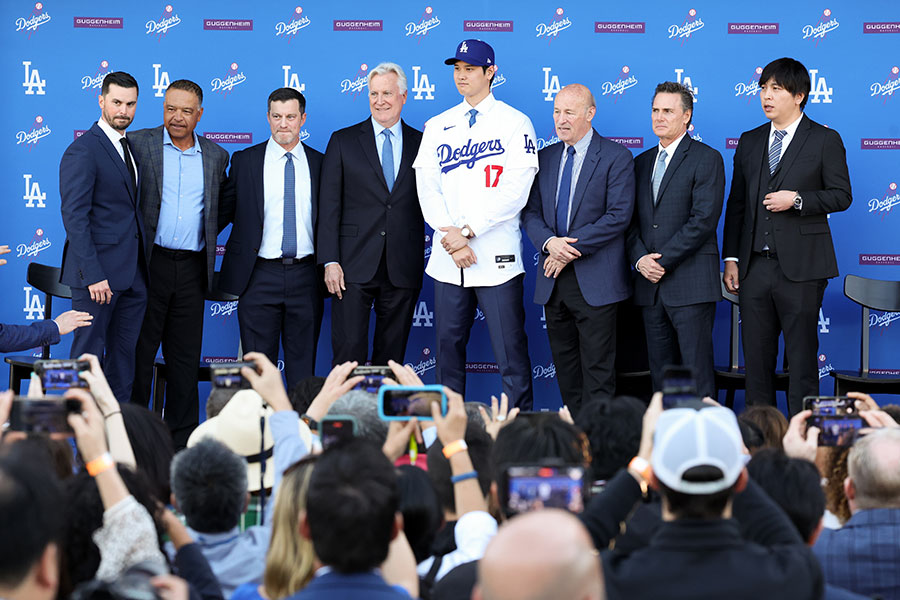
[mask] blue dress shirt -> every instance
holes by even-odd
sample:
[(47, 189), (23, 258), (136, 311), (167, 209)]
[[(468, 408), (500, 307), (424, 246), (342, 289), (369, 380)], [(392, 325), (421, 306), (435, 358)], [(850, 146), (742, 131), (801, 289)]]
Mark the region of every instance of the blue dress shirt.
[(197, 136), (194, 133), (194, 143), (190, 149), (182, 150), (174, 145), (168, 132), (163, 128), (163, 159), (162, 198), (156, 235), (154, 243), (169, 249), (199, 251), (205, 249), (204, 220), (204, 183), (202, 154)]

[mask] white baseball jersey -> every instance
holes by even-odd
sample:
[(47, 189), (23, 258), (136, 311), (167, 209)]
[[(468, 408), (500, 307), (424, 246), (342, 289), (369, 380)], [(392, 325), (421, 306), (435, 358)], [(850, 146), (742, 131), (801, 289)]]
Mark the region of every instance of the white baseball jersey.
[[(499, 285), (524, 272), (521, 254), (520, 212), (526, 205), (538, 164), (533, 125), (525, 114), (489, 95), (475, 107), (478, 112), (475, 124), (470, 128), (468, 111), (474, 108), (464, 101), (427, 121), (418, 154), (413, 166), (416, 170), (418, 194), (425, 221), (435, 230), (431, 254), (425, 272), (437, 281), (470, 287)], [(467, 269), (460, 269), (439, 243), (445, 234), (438, 228), (449, 226), (461, 227), (468, 224), (476, 236), (468, 242), (478, 261)]]

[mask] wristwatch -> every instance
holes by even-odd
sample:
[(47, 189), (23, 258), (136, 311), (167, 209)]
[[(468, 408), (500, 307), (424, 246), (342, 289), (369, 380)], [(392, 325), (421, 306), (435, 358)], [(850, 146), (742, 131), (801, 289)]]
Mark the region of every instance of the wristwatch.
[(800, 194), (798, 194), (800, 193), (796, 194), (793, 200), (793, 208), (797, 210), (801, 210), (802, 208), (802, 198)]
[(464, 237), (468, 239), (470, 239), (475, 236), (470, 227), (466, 224), (460, 230), (460, 234)]

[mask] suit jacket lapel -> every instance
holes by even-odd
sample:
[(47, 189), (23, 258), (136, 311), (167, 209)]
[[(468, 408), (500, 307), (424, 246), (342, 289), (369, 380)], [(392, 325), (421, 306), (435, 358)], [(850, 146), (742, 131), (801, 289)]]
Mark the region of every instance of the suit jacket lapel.
[(588, 184), (592, 176), (594, 170), (600, 158), (600, 135), (594, 130), (590, 144), (588, 148), (581, 168), (578, 177), (570, 210), (569, 224), (570, 229), (584, 196)]
[(200, 146), (203, 169), (204, 199), (204, 208), (207, 221), (209, 216), (213, 214), (212, 203), (213, 202), (212, 195), (213, 179), (216, 170), (213, 161), (213, 156), (212, 152), (208, 150), (205, 138), (198, 136), (198, 142)]
[[(666, 169), (657, 194), (657, 207), (662, 203), (665, 190), (669, 182), (672, 178), (675, 172), (684, 159), (692, 141), (687, 133), (679, 144), (674, 155), (670, 160), (669, 164)], [(652, 193), (652, 184), (651, 186), (651, 195)]]
[(301, 143), (302, 148), (303, 148), (310, 175), (310, 180), (311, 186), (310, 191), (311, 213), (313, 230), (315, 236), (317, 218), (317, 193), (319, 176), (320, 174), (318, 169), (313, 168), (312, 161), (310, 160), (309, 149), (305, 144)]
[(151, 174), (155, 181), (157, 188), (158, 198), (162, 199), (163, 192), (162, 188), (164, 171), (163, 144), (163, 127), (161, 126), (154, 130), (152, 135), (149, 149), (150, 161), (149, 167), (152, 172)]
[(103, 130), (95, 123), (91, 128), (91, 132), (99, 138), (101, 145), (107, 153), (119, 172), (123, 178), (131, 200), (134, 205), (137, 202), (131, 181), (131, 176), (127, 169), (124, 161), (111, 141)]
[(775, 189), (780, 189), (781, 184), (787, 172), (800, 152), (809, 134), (810, 127), (808, 118), (804, 115), (799, 123), (794, 135), (781, 159), (774, 175), (773, 185)]
[[(410, 132), (411, 128), (401, 121), (401, 125), (403, 132), (402, 152), (400, 165), (393, 189), (396, 190), (398, 186), (406, 174), (411, 171), (411, 167), (416, 158), (416, 154), (413, 150), (412, 145), (410, 142), (412, 135)], [(383, 169), (382, 176), (383, 178)]]
[(562, 153), (565, 148), (565, 144), (561, 142), (555, 145), (559, 148), (548, 154), (550, 163), (547, 168), (548, 176), (543, 178), (543, 187), (542, 191), (544, 219), (546, 224), (551, 224), (551, 229), (555, 229), (554, 225), (556, 220), (555, 211), (557, 189)]
[(252, 162), (250, 170), (250, 174), (253, 187), (256, 191), (257, 198), (256, 199), (260, 223), (264, 223), (264, 186), (263, 182), (264, 164), (265, 155), (267, 146), (267, 141), (258, 146), (258, 150), (252, 158)]
[(381, 163), (378, 158), (374, 133), (374, 129), (370, 119), (366, 119), (361, 125), (358, 140), (362, 148), (363, 152), (373, 169), (376, 173), (385, 190), (387, 190), (387, 185), (385, 180)]

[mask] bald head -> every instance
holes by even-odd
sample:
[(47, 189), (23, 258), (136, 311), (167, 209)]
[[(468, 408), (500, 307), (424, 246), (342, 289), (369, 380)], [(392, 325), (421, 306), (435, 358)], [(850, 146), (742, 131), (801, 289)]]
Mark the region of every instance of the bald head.
[(478, 583), (473, 599), (482, 600), (601, 600), (605, 597), (600, 563), (590, 536), (579, 520), (571, 514), (562, 510), (548, 509), (517, 516), (503, 526), (488, 546), (478, 568)]
[(860, 438), (852, 447), (848, 457), (848, 488), (848, 500), (853, 511), (878, 508), (900, 508), (900, 428), (882, 428)]
[(574, 145), (586, 135), (591, 129), (591, 121), (596, 111), (594, 97), (586, 86), (579, 84), (570, 84), (561, 89), (557, 95), (554, 104), (554, 120), (558, 138), (568, 145)]

